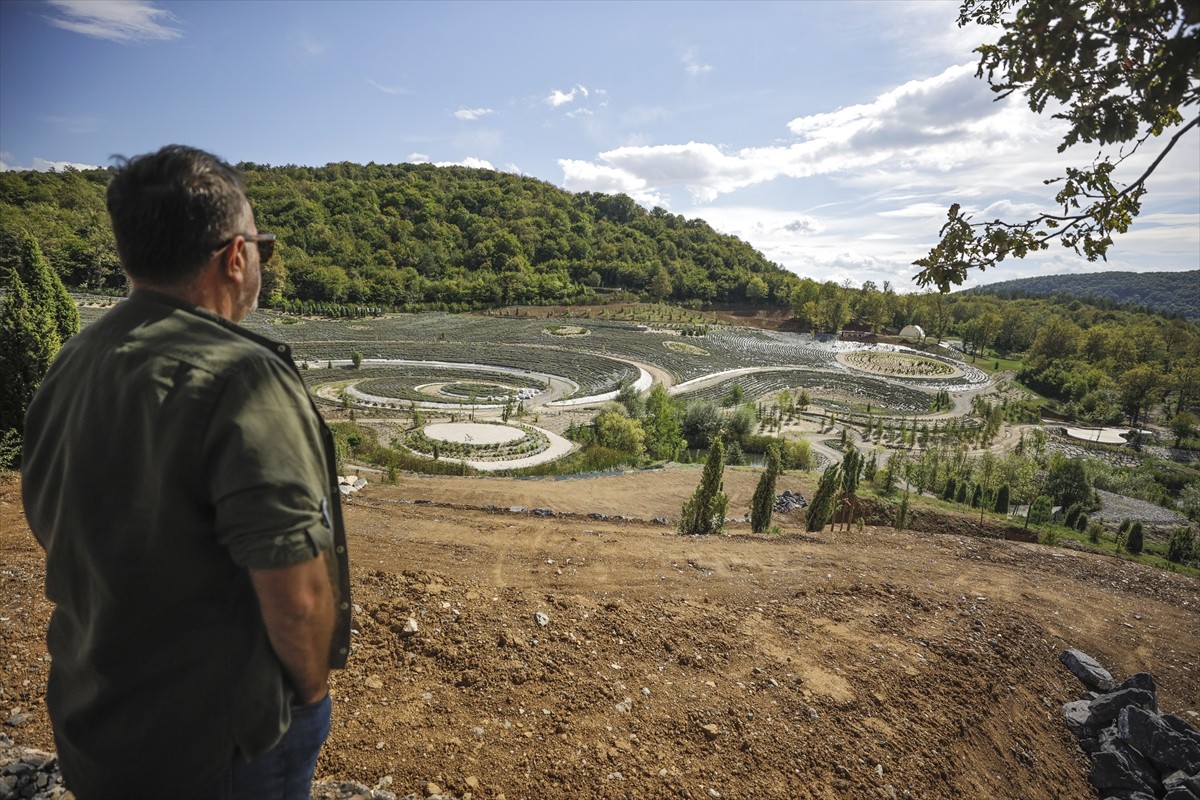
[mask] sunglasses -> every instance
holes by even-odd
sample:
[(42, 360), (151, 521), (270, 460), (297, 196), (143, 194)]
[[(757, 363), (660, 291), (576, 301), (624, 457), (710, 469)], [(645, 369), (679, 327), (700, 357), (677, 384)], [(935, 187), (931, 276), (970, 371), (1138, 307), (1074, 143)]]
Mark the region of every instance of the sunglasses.
[(214, 252), (219, 251), (229, 246), (240, 235), (246, 242), (253, 242), (258, 247), (260, 256), (260, 263), (266, 263), (273, 255), (277, 238), (275, 234), (269, 233), (241, 233), (234, 236), (213, 250)]

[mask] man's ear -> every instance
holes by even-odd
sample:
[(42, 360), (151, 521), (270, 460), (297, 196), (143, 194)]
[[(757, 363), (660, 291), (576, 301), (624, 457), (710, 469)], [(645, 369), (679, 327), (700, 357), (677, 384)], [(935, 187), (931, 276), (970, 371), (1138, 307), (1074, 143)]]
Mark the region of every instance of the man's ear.
[(239, 284), (243, 281), (247, 262), (246, 251), (246, 240), (240, 235), (234, 238), (230, 245), (219, 253), (220, 263), (220, 272), (225, 279), (233, 281)]

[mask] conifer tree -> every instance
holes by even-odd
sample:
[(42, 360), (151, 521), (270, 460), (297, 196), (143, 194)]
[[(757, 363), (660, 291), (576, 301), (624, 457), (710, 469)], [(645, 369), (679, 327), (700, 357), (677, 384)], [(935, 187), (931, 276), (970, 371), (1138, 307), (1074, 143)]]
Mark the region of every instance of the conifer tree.
[(4, 462), (0, 468), (10, 468), (18, 464), (26, 408), (60, 346), (60, 338), (51, 312), (33, 302), (31, 295), (17, 270), (9, 268), (0, 277), (0, 284), (4, 289), (4, 304), (0, 312), (0, 378), (0, 436), (4, 441)]
[(1002, 484), (998, 490), (994, 508), (997, 513), (1008, 515), (1010, 502), (1010, 488), (1008, 484)]
[(1127, 551), (1136, 556), (1142, 552), (1144, 543), (1143, 528), (1141, 521), (1133, 522), (1129, 530), (1126, 546)]
[(721, 439), (717, 437), (710, 448), (700, 483), (692, 496), (683, 507), (678, 527), (680, 533), (692, 535), (718, 533), (723, 530), (728, 497), (723, 493), (724, 448)]
[(781, 469), (781, 458), (778, 444), (773, 444), (768, 447), (767, 456), (767, 465), (757, 485), (752, 499), (751, 516), (751, 525), (753, 533), (761, 533), (767, 530), (770, 525), (774, 506), (776, 481)]
[(820, 531), (832, 520), (842, 481), (841, 469), (840, 465), (834, 464), (825, 469), (814, 497), (807, 510), (806, 519), (806, 529), (811, 532)]
[(15, 244), (11, 240), (5, 243), (3, 250), (10, 252), (15, 251), (15, 260), (13, 264), (28, 293), (31, 304), (50, 316), (58, 335), (59, 344), (64, 343), (81, 329), (78, 309), (59, 276), (46, 260), (36, 239), (25, 230)]
[(856, 493), (857, 487), (861, 474), (863, 458), (856, 448), (850, 447), (844, 455), (842, 465), (842, 495), (852, 495)]

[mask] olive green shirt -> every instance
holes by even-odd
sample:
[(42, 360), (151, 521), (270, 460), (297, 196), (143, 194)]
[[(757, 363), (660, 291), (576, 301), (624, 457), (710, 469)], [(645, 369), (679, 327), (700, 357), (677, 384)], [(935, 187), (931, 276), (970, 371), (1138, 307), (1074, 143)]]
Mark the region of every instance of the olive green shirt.
[(134, 775), (141, 786), (171, 778), (172, 788), (207, 783), (229, 766), (236, 752), (249, 759), (273, 747), (289, 726), (292, 689), (270, 646), (247, 570), (294, 565), (327, 553), (340, 612), (329, 663), (342, 667), (350, 644), (348, 570), (331, 439), (304, 387), (287, 347), (251, 333), (217, 316), (156, 293), (138, 291), (65, 344), (27, 410), (22, 466), (24, 505), (31, 528), (47, 554), (46, 594), (56, 604), (47, 637), (52, 660), (47, 699), (66, 784), (82, 797), (118, 795)]

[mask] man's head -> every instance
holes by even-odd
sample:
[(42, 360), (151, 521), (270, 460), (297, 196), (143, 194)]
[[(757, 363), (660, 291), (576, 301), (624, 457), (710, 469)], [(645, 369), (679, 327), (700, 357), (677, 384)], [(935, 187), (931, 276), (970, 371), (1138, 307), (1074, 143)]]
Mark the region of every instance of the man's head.
[(207, 152), (181, 145), (168, 145), (160, 150), (123, 161), (107, 189), (107, 204), (122, 265), (135, 285), (182, 289), (205, 277), (206, 266), (219, 267), (218, 277), (234, 277), (238, 286), (220, 288), (232, 291), (229, 317), (238, 320), (255, 307), (259, 286), (260, 248), (245, 237), (256, 232), (253, 213), (245, 194), (242, 177), (233, 167)]

